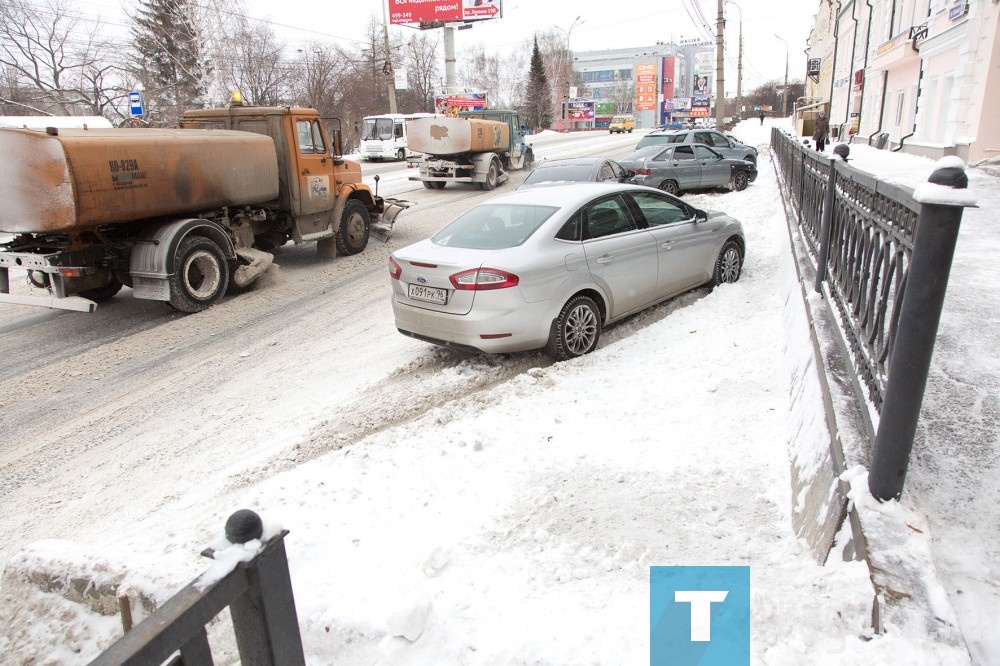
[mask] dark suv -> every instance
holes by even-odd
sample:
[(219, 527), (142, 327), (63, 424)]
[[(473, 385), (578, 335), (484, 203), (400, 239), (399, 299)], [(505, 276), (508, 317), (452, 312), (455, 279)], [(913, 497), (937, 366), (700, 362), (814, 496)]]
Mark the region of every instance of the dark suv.
[(757, 151), (755, 147), (744, 144), (716, 130), (710, 129), (689, 129), (683, 130), (652, 131), (641, 139), (636, 145), (636, 149), (651, 145), (676, 144), (703, 144), (709, 146), (727, 158), (746, 160), (756, 165), (757, 157)]

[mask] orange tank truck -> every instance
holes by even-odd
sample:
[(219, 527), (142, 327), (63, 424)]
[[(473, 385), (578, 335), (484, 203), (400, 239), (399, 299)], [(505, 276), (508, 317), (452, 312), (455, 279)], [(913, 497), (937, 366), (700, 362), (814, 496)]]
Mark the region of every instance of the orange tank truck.
[[(330, 131), (313, 108), (232, 106), (186, 112), (179, 129), (0, 129), (0, 182), (6, 183), (4, 204), (0, 209), (0, 231), (14, 236), (0, 245), (0, 302), (93, 312), (97, 303), (113, 297), (124, 285), (132, 288), (136, 297), (165, 301), (182, 312), (198, 312), (220, 301), (230, 284), (246, 286), (267, 269), (274, 257), (268, 251), (287, 242), (316, 242), (321, 257), (363, 252), (372, 232), (387, 239), (396, 218), (409, 202), (382, 198), (361, 182), (360, 165), (342, 157), (340, 127)], [(21, 272), (27, 280), (29, 293), (10, 293), (11, 275)]]
[(421, 181), (426, 189), (442, 189), (448, 182), (471, 183), (485, 190), (491, 190), (508, 180), (508, 171), (533, 168), (534, 156), (531, 146), (524, 141), (516, 110), (488, 110), (462, 112), (456, 117), (438, 116), (406, 120), (409, 148), (420, 155), (410, 158), (410, 166), (415, 166), (419, 172), (409, 180)]

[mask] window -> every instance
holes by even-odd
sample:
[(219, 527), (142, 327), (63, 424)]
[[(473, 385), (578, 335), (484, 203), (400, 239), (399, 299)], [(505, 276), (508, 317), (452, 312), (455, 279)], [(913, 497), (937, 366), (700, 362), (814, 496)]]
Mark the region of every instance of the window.
[(694, 146), (698, 159), (703, 160), (719, 160), (720, 156), (716, 153), (710, 149), (704, 146)]
[(403, 124), (400, 120), (395, 123), (394, 134), (395, 138), (399, 139), (404, 137), (403, 136), (404, 131)]
[(617, 179), (612, 168), (610, 164), (604, 163), (601, 167), (600, 172), (597, 179), (599, 181), (613, 181)]
[(649, 227), (655, 227), (692, 219), (693, 215), (682, 205), (661, 195), (654, 193), (633, 193), (633, 198), (637, 206), (642, 213)]
[(588, 238), (594, 239), (634, 230), (636, 227), (631, 218), (623, 201), (617, 196), (591, 205), (584, 209), (587, 233)]
[(899, 91), (897, 98), (894, 126), (898, 128), (902, 124), (902, 120), (905, 102), (905, 91)]
[(678, 146), (674, 149), (673, 158), (675, 160), (695, 160), (695, 156), (692, 146), (684, 146)]
[(504, 249), (521, 245), (547, 219), (558, 209), (553, 207), (545, 206), (515, 205), (497, 205), (483, 204), (470, 210), (452, 222), (432, 237), (431, 241), (438, 245), (471, 249)]
[(318, 121), (298, 120), (296, 123), (296, 128), (299, 145), (300, 153), (305, 154), (325, 154), (326, 150), (322, 135)]

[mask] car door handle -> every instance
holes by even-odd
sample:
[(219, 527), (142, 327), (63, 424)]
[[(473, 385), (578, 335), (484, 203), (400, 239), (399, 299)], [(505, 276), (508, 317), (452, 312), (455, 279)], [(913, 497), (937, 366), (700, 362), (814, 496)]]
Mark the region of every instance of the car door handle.
[(671, 249), (674, 244), (674, 241), (670, 240), (672, 241), (666, 241), (661, 244), (661, 248), (666, 249)]
[(597, 263), (602, 264), (610, 264), (613, 260), (613, 255), (607, 254), (597, 259)]

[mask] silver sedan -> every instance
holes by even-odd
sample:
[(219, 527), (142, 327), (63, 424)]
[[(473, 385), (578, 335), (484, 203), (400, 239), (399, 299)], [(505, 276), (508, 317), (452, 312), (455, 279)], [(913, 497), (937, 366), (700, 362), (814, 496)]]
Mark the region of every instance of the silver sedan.
[(728, 159), (707, 146), (697, 144), (683, 145), (649, 146), (638, 149), (621, 160), (621, 166), (636, 173), (631, 182), (658, 188), (677, 196), (688, 190), (728, 187), (736, 191), (742, 191), (758, 177), (755, 163), (739, 159)]
[(394, 322), (401, 333), (428, 342), (474, 352), (503, 353), (543, 348), (558, 361), (594, 351), (604, 326), (693, 288), (737, 281), (746, 251), (742, 224), (724, 213), (698, 209), (656, 189), (626, 184), (588, 183), (524, 189), (498, 196), (467, 211), (430, 238), (397, 250), (389, 257)]

